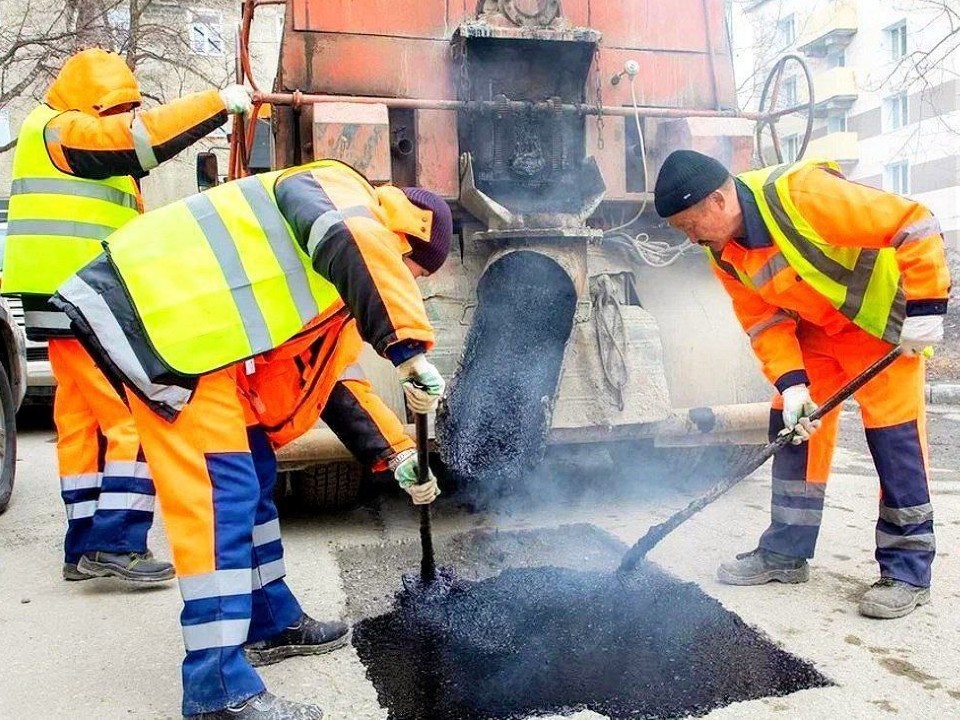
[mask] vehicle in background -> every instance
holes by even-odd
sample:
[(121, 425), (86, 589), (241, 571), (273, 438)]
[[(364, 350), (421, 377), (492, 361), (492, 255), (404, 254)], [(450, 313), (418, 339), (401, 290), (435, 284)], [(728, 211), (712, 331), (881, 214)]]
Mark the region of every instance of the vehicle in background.
[[(17, 441), (15, 416), (24, 398), (27, 382), (27, 367), (25, 334), (5, 298), (0, 297), (0, 514), (6, 509), (11, 496), (15, 477)], [(0, 236), (5, 242), (7, 226), (7, 199), (0, 199)]]
[[(27, 404), (52, 404), (56, 383), (49, 361), (47, 342), (25, 339), (27, 368), (26, 373), (26, 395), (23, 401)], [(25, 336), (24, 314), (21, 300), (17, 298), (4, 298), (13, 318)], [(0, 214), (0, 273), (2, 273), (2, 261), (7, 235), (6, 206), (7, 200), (3, 199)]]

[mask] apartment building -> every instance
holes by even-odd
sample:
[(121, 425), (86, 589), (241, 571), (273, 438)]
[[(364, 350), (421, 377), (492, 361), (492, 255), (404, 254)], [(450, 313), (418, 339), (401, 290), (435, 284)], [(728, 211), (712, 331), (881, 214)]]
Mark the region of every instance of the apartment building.
[[(98, 10), (93, 26), (82, 33), (70, 34), (70, 23), (77, 24), (77, 17), (64, 12), (64, 4), (32, 0), (0, 0), (0, 21), (7, 36), (23, 23), (22, 37), (67, 34), (60, 42), (67, 46), (94, 44), (124, 53), (130, 40), (131, 8), (140, 13), (138, 43), (142, 59), (137, 64), (136, 73), (145, 97), (145, 107), (213, 86), (223, 86), (234, 80), (236, 38), (241, 6), (236, 0), (208, 0), (194, 3), (181, 0), (94, 0), (103, 11)], [(229, 124), (156, 169), (141, 182), (147, 208), (154, 208), (196, 192), (195, 156), (198, 151), (214, 150), (221, 158), (221, 171), (225, 171)], [(278, 4), (260, 8), (251, 36), (251, 61), (254, 73), (262, 87), (271, 88), (277, 65), (284, 8)], [(39, 82), (25, 88), (22, 93), (0, 105), (0, 148), (16, 137), (21, 122), (43, 96), (47, 82)], [(12, 150), (0, 154), (0, 198), (8, 195), (13, 154)], [(32, 63), (8, 63), (2, 80), (7, 88), (17, 86), (18, 74), (31, 71)]]
[[(950, 0), (733, 0), (729, 7), (741, 105), (755, 110), (766, 73), (777, 59), (792, 52), (804, 58), (812, 75), (816, 118), (806, 156), (825, 156), (839, 161), (850, 179), (913, 197), (932, 208), (939, 218), (949, 247), (960, 250), (960, 44), (953, 39), (951, 19), (956, 17), (956, 4)], [(807, 101), (806, 81), (797, 63), (790, 63), (781, 86), (782, 105)], [(782, 148), (787, 158), (795, 158), (800, 148), (804, 123), (797, 117), (787, 119), (781, 130)]]

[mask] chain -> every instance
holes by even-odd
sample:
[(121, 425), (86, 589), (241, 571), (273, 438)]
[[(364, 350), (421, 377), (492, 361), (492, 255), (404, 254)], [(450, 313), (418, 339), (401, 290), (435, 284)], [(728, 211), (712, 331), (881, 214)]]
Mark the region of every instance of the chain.
[(467, 63), (467, 45), (465, 39), (461, 39), (460, 46), (460, 76), (462, 99), (466, 101), (471, 100), (470, 78)]
[(600, 60), (600, 47), (598, 42), (595, 49), (595, 56), (594, 60), (596, 68), (596, 98), (595, 98), (597, 113), (597, 119), (596, 123), (597, 131), (597, 146), (600, 151), (604, 148), (604, 139), (603, 134), (604, 126), (601, 73)]

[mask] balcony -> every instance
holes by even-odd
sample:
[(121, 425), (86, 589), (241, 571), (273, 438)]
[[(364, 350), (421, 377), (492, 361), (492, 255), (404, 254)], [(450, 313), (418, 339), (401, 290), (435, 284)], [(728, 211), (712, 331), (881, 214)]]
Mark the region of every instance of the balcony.
[(835, 50), (847, 46), (858, 30), (858, 15), (856, 5), (852, 2), (829, 3), (812, 14), (807, 21), (797, 41), (798, 48), (808, 56), (822, 57)]
[(859, 151), (858, 134), (854, 132), (834, 132), (810, 142), (806, 152), (806, 158), (825, 158), (834, 160), (843, 165), (852, 165), (859, 161)]
[(816, 112), (821, 116), (836, 112), (843, 112), (849, 109), (857, 99), (859, 92), (854, 69), (846, 67), (836, 67), (814, 76), (814, 94), (816, 102)]

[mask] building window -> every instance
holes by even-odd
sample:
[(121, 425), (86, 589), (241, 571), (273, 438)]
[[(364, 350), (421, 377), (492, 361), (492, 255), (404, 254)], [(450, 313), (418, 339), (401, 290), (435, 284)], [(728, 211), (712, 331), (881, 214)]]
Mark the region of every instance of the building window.
[(790, 15), (777, 21), (777, 35), (780, 46), (784, 48), (788, 47), (794, 44), (796, 38), (795, 15)]
[(847, 132), (847, 117), (845, 113), (844, 115), (832, 116), (827, 119), (827, 133)]
[(845, 67), (845, 53), (843, 49), (831, 52), (827, 55), (826, 60), (828, 68)]
[(788, 108), (796, 106), (798, 104), (797, 81), (795, 77), (785, 79), (783, 86), (784, 107)]
[(4, 146), (10, 143), (12, 139), (9, 120), (9, 112), (6, 110), (0, 110), (0, 147)]
[(905, 20), (891, 27), (886, 30), (888, 43), (890, 48), (890, 56), (891, 60), (896, 61), (902, 59), (907, 53), (907, 30)]
[(800, 140), (799, 135), (794, 135), (784, 136), (782, 149), (785, 162), (793, 162), (797, 160), (799, 154)]
[(907, 161), (900, 161), (884, 167), (884, 190), (902, 195), (906, 195), (910, 193), (909, 184), (909, 165)]
[(885, 125), (886, 131), (892, 131), (903, 127), (908, 124), (908, 101), (906, 93), (899, 93), (884, 100), (884, 107)]
[(219, 56), (224, 55), (224, 46), (222, 38), (222, 21), (220, 13), (204, 11), (192, 11), (189, 29), (189, 39), (191, 52), (198, 55)]

